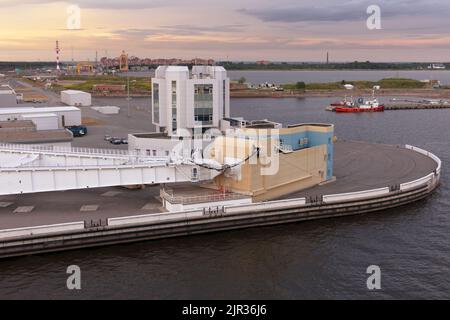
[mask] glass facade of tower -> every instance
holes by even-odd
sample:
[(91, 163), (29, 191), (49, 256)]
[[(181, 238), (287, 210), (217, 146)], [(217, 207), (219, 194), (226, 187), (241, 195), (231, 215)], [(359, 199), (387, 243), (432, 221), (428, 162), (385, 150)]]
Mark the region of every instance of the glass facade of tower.
[(226, 118), (226, 95), (227, 97), (226, 92), (226, 80), (223, 80), (223, 113), (222, 117), (225, 118)]
[(175, 132), (176, 132), (177, 128), (177, 85), (176, 81), (172, 81), (172, 123), (172, 131)]
[(203, 125), (213, 125), (213, 84), (195, 84), (194, 87), (195, 92), (194, 93), (194, 118), (196, 122), (200, 122)]
[(153, 122), (158, 123), (160, 122), (160, 112), (159, 93), (159, 85), (158, 83), (154, 83), (153, 86)]

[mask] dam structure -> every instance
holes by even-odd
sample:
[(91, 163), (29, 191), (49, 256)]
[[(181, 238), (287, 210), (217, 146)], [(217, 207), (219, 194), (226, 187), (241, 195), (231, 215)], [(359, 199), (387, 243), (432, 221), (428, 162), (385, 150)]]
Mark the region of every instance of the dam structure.
[(0, 258), (148, 240), (351, 215), (379, 211), (408, 204), (426, 198), (439, 186), (442, 162), (435, 154), (413, 146), (395, 146), (340, 140), (335, 137), (333, 124), (301, 123), (286, 126), (266, 119), (252, 120), (229, 117), (229, 81), (223, 68), (206, 67), (194, 68), (191, 74), (187, 68), (165, 67), (157, 71), (159, 85), (154, 88), (152, 113), (160, 117), (158, 131), (128, 134), (129, 150), (118, 150), (0, 144)]
[[(338, 141), (335, 145), (335, 167), (336, 181), (306, 189), (268, 201), (253, 201), (241, 194), (223, 192), (188, 186), (187, 190), (177, 184), (161, 186), (151, 186), (143, 190), (128, 190), (104, 203), (104, 207), (92, 212), (80, 212), (79, 207), (89, 199), (102, 198), (102, 193), (115, 192), (115, 189), (104, 188), (66, 191), (55, 197), (55, 193), (32, 193), (2, 197), (2, 204), (37, 203), (36, 209), (30, 214), (5, 214), (9, 207), (1, 208), (0, 257), (9, 257), (56, 251), (115, 244), (236, 229), (352, 215), (382, 210), (408, 204), (426, 198), (438, 187), (441, 173), (441, 162), (436, 156), (424, 150), (410, 146), (392, 146), (368, 144), (359, 142)], [(157, 199), (167, 203), (165, 208)]]

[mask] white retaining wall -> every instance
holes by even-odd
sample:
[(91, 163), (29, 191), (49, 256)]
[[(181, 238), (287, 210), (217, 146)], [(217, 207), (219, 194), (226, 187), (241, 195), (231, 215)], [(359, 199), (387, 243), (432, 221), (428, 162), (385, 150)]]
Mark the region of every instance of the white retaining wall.
[(252, 200), (249, 196), (249, 198), (235, 199), (231, 200), (215, 201), (213, 204), (209, 203), (204, 203), (182, 204), (173, 204), (168, 201), (166, 201), (165, 205), (166, 209), (170, 212), (178, 212), (196, 210), (200, 210), (204, 208), (214, 207), (233, 206), (241, 206), (243, 205), (252, 204)]
[(281, 210), (290, 208), (294, 207), (305, 206), (306, 204), (306, 198), (300, 198), (296, 199), (292, 199), (277, 201), (271, 201), (259, 203), (243, 205), (225, 206), (225, 213), (239, 213), (253, 211)]
[(406, 191), (426, 185), (432, 183), (435, 175), (433, 173), (427, 176), (416, 180), (411, 182), (405, 183), (400, 185), (400, 190), (402, 191)]
[(84, 222), (76, 222), (72, 223), (68, 223), (52, 225), (31, 227), (14, 229), (0, 230), (0, 240), (5, 239), (24, 236), (31, 236), (36, 235), (58, 233), (67, 232), (80, 231), (84, 230)]
[(134, 216), (119, 218), (112, 218), (108, 219), (108, 226), (120, 226), (127, 225), (142, 224), (162, 222), (170, 221), (175, 220), (185, 220), (191, 218), (197, 218), (203, 216), (203, 211), (196, 210), (194, 211), (181, 212), (163, 213), (153, 214)]
[(323, 196), (323, 202), (326, 203), (335, 203), (345, 201), (351, 201), (365, 199), (378, 197), (389, 194), (391, 188), (387, 187), (383, 188), (365, 191), (349, 193), (336, 194), (332, 195), (327, 195)]

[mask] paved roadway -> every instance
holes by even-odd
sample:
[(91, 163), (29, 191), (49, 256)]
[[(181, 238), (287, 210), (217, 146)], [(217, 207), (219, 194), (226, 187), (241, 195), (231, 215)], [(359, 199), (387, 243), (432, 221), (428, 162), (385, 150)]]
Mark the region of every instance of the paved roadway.
[(127, 149), (126, 145), (113, 146), (109, 143), (104, 141), (104, 136), (109, 135), (121, 138), (127, 138), (129, 133), (143, 133), (155, 131), (150, 112), (150, 98), (133, 98), (130, 103), (130, 116), (128, 116), (127, 107), (127, 102), (125, 98), (99, 98), (93, 97), (93, 106), (117, 106), (121, 108), (119, 115), (105, 115), (93, 110), (89, 107), (82, 107), (82, 118), (87, 118), (94, 119), (100, 122), (98, 125), (88, 125), (88, 135), (81, 138), (75, 138), (72, 144), (75, 147), (107, 148), (122, 149)]
[[(5, 229), (53, 224), (81, 221), (92, 221), (96, 222), (102, 219), (132, 215), (138, 215), (163, 212), (162, 204), (156, 198), (159, 194), (159, 187), (148, 187), (142, 190), (131, 190), (120, 187), (111, 187), (86, 190), (78, 190), (57, 192), (17, 195), (18, 196), (0, 196), (0, 229)], [(98, 207), (96, 211), (81, 211), (84, 206)], [(28, 209), (32, 208), (32, 212), (14, 213), (22, 209)]]
[[(34, 194), (11, 196), (0, 196), (0, 229), (4, 229), (40, 225), (78, 221), (97, 221), (104, 218), (162, 212), (161, 204), (156, 199), (159, 193), (159, 187), (152, 186), (142, 190), (129, 190), (121, 187)], [(367, 190), (412, 181), (427, 175), (435, 170), (437, 166), (432, 159), (412, 151), (393, 146), (369, 144), (368, 143), (339, 141), (335, 145), (335, 174), (337, 178), (335, 182), (322, 186), (315, 187), (289, 196), (292, 197), (302, 197), (306, 195), (310, 196)], [(80, 212), (81, 206), (99, 206), (96, 211)], [(14, 211), (27, 211), (25, 207), (34, 207), (30, 213), (14, 213)]]

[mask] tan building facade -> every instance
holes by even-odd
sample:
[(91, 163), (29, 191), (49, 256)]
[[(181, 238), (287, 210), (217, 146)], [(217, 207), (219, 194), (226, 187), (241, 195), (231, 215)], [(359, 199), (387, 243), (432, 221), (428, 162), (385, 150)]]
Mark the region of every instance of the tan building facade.
[[(239, 166), (239, 172), (235, 175), (230, 175), (225, 173), (214, 179), (214, 184), (209, 186), (225, 191), (243, 194), (251, 196), (254, 202), (275, 199), (287, 194), (291, 193), (314, 186), (326, 180), (327, 162), (327, 149), (326, 144), (314, 147), (287, 153), (279, 152), (276, 166), (271, 159), (277, 155), (268, 156), (263, 155), (268, 149), (260, 149), (260, 155), (254, 155), (255, 159), (251, 158), (251, 152), (247, 152), (245, 156), (242, 160), (250, 157), (250, 159)], [(221, 152), (214, 150), (219, 157), (214, 159), (220, 162), (225, 158), (234, 154), (242, 154), (242, 149), (250, 150), (246, 145), (250, 142), (240, 139), (230, 144), (236, 147), (221, 145), (226, 139), (219, 139), (216, 140), (219, 143), (218, 148), (222, 148)], [(273, 174), (263, 174), (264, 170), (270, 172), (273, 165), (275, 170)]]
[(228, 192), (233, 192), (251, 196), (254, 202), (275, 199), (288, 194), (311, 187), (331, 179), (329, 175), (330, 171), (329, 165), (332, 161), (332, 150), (327, 142), (311, 146), (309, 141), (305, 138), (298, 142), (306, 145), (302, 148), (298, 146), (288, 145), (286, 137), (291, 136), (296, 137), (299, 133), (303, 134), (316, 130), (320, 133), (326, 133), (328, 137), (333, 135), (334, 126), (330, 125), (318, 125), (311, 127), (313, 125), (301, 125), (279, 130), (254, 129), (246, 130), (249, 135), (256, 134), (261, 138), (266, 134), (267, 138), (258, 140), (236, 137), (220, 137), (215, 140), (213, 146), (208, 150), (205, 156), (225, 164), (231, 159), (235, 161), (225, 173), (215, 178), (214, 183), (206, 186)]

